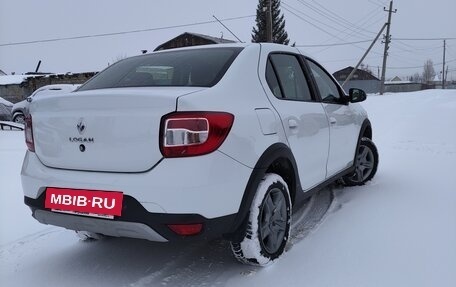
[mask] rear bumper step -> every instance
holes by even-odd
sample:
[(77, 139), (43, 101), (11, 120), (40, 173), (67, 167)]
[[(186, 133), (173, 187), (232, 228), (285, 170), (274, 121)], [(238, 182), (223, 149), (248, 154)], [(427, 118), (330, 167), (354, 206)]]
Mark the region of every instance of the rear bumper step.
[(88, 231), (110, 236), (121, 237), (126, 237), (150, 240), (151, 241), (164, 242), (168, 241), (148, 226), (141, 223), (118, 221), (108, 221), (100, 219), (77, 216), (70, 216), (49, 211), (43, 210), (36, 210), (33, 215), (35, 219), (41, 223), (58, 226), (77, 231)]

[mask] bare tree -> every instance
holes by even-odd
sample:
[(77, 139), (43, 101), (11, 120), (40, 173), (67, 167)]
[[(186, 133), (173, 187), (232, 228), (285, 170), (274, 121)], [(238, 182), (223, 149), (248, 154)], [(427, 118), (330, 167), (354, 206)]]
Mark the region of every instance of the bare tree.
[(373, 73), (368, 64), (361, 63), (360, 67), (357, 69), (362, 70), (372, 75), (373, 75)]
[(411, 76), (410, 77), (410, 81), (415, 83), (419, 83), (422, 82), (422, 78), (420, 74), (419, 73), (415, 73)]
[[(118, 54), (116, 57), (116, 58), (111, 59), (111, 63), (113, 64), (117, 62), (126, 58), (127, 58), (127, 54), (125, 53), (120, 53), (122, 54)], [(108, 63), (108, 66), (112, 64)]]
[(428, 59), (425, 63), (423, 69), (422, 79), (424, 83), (425, 83), (429, 82), (433, 80), (436, 74), (434, 69), (434, 65), (432, 60)]

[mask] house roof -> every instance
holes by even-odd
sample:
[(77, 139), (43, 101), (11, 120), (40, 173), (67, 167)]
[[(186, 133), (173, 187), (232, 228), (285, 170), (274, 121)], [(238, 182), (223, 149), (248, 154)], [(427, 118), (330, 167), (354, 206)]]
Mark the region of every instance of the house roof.
[[(358, 69), (357, 69), (352, 79), (350, 80), (375, 80), (379, 81), (379, 79), (370, 73), (366, 71)], [(345, 68), (335, 72), (333, 75), (338, 81), (345, 81), (345, 80), (355, 67), (349, 66)]]
[(24, 82), (29, 76), (25, 75), (0, 75), (0, 85), (7, 85), (20, 84)]
[(154, 49), (154, 51), (163, 50), (165, 46), (179, 38), (192, 37), (197, 37), (203, 39), (207, 41), (211, 44), (219, 44), (236, 43), (236, 41), (211, 36), (202, 34), (196, 33), (185, 32), (177, 36), (158, 46)]
[(214, 44), (232, 43), (233, 43), (237, 42), (232, 40), (221, 38), (215, 37), (207, 35), (196, 33), (191, 33), (185, 32), (188, 34), (200, 37), (214, 42)]
[(0, 76), (5, 75), (7, 74), (0, 69)]

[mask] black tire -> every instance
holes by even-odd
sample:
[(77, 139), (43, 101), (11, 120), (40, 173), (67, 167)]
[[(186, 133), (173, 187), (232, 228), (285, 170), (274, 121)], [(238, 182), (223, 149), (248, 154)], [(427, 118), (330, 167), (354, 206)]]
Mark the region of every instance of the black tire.
[(349, 186), (360, 186), (371, 180), (375, 176), (377, 169), (379, 161), (379, 157), (377, 149), (374, 143), (368, 138), (362, 137), (356, 154), (355, 163), (355, 172), (344, 177), (343, 176), (343, 181), (344, 185)]
[(18, 123), (24, 124), (25, 122), (25, 115), (21, 113), (16, 113), (18, 114), (14, 115), (13, 120), (13, 122)]
[(279, 175), (270, 173), (265, 175), (257, 188), (250, 210), (247, 228), (243, 236), (242, 242), (231, 242), (231, 248), (236, 259), (242, 263), (260, 266), (265, 266), (271, 263), (283, 253), (289, 237), (291, 221), (291, 199), (287, 183)]

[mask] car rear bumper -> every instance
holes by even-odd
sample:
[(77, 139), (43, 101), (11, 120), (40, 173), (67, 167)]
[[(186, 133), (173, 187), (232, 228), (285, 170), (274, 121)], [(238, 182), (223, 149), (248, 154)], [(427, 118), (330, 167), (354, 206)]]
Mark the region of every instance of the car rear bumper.
[[(236, 214), (210, 219), (205, 218), (197, 214), (175, 214), (153, 213), (148, 212), (138, 201), (131, 197), (127, 196), (124, 198), (122, 215), (113, 219), (104, 219), (75, 215), (65, 214), (54, 212), (44, 207), (45, 195), (44, 193), (37, 199), (33, 199), (28, 197), (24, 197), (24, 203), (31, 208), (33, 217), (41, 223), (63, 227), (71, 230), (84, 231), (88, 231), (116, 237), (126, 237), (143, 239), (161, 242), (181, 240), (207, 240), (227, 236), (234, 230), (230, 230), (235, 226), (234, 222)], [(199, 223), (203, 224), (202, 231), (196, 235), (188, 236), (181, 236), (173, 232), (168, 228), (168, 224), (194, 224)]]
[[(203, 224), (203, 230), (198, 234), (184, 238), (209, 239), (219, 237), (227, 237), (239, 227), (240, 223), (237, 217), (252, 170), (220, 152), (214, 152), (204, 156), (179, 159), (165, 159), (147, 173), (116, 173), (81, 171), (50, 168), (42, 164), (36, 154), (27, 151), (22, 168), (21, 176), (26, 204), (32, 209), (33, 216), (41, 223), (59, 226), (74, 230), (87, 231), (114, 236), (121, 236), (146, 239), (156, 241), (178, 240), (183, 237), (170, 230), (168, 224)], [(118, 191), (123, 193), (123, 200), (121, 216), (115, 216), (113, 220), (78, 215), (55, 213), (45, 207), (45, 191), (47, 187), (96, 190), (101, 191)]]
[(239, 209), (252, 170), (220, 152), (217, 151), (204, 156), (174, 159), (163, 159), (159, 164), (149, 171), (140, 173), (116, 173), (69, 170), (50, 168), (42, 164), (35, 153), (29, 152), (25, 156), (21, 174), (24, 196), (33, 199), (39, 198), (44, 192), (47, 187), (96, 190), (103, 191), (118, 191), (137, 200), (144, 209), (151, 213), (176, 214), (198, 214), (209, 219), (237, 213)]

